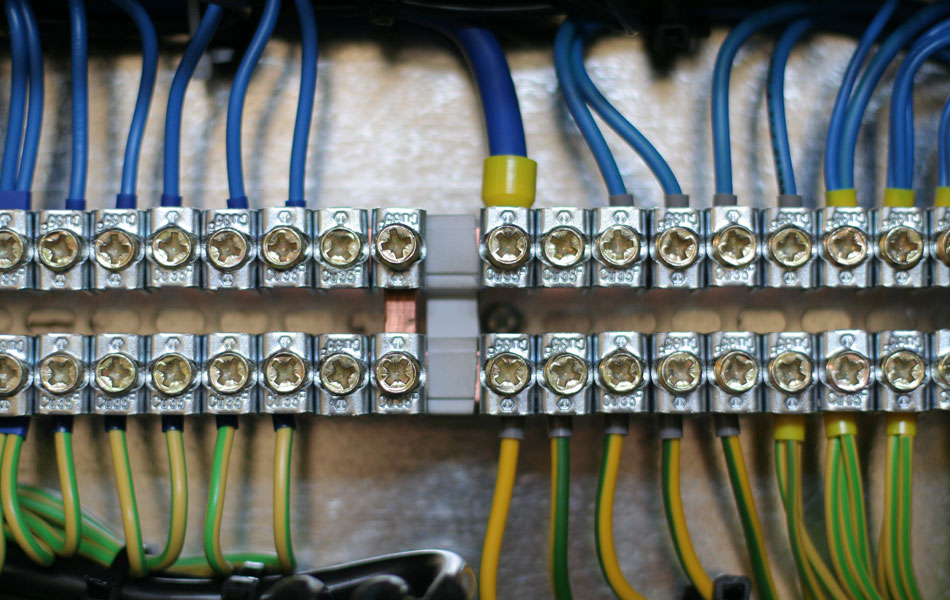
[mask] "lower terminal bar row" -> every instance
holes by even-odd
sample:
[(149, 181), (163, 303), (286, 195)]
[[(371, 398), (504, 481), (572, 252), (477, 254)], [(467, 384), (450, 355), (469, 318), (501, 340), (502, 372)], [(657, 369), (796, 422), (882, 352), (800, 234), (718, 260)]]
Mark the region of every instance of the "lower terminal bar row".
[(480, 338), (434, 338), (404, 333), (310, 335), (298, 332), (185, 334), (165, 333), (151, 335), (50, 333), (37, 336), (0, 335), (0, 415), (151, 414), (169, 415), (266, 413), (340, 415), (445, 413), (428, 401), (454, 399), (464, 411), (503, 416), (605, 413), (738, 414), (761, 412), (801, 414), (819, 411), (863, 411), (914, 412), (950, 409), (950, 332), (834, 330), (822, 333), (664, 332), (650, 335), (626, 330), (600, 333), (486, 334)]

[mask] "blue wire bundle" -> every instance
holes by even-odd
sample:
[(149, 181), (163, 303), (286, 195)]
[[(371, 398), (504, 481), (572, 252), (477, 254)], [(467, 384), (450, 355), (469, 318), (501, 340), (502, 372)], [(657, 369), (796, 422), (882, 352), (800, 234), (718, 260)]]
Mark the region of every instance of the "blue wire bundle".
[(44, 100), (44, 68), (41, 43), (36, 19), (30, 4), (25, 0), (17, 0), (23, 19), (29, 55), (29, 102), (22, 151), (16, 185), (17, 192), (25, 196), (27, 208), (29, 207), (29, 196), (34, 176), (42, 127)]
[(226, 155), (229, 191), (230, 196), (227, 202), (229, 208), (248, 209), (248, 199), (245, 192), (241, 150), (241, 128), (245, 98), (252, 75), (274, 30), (280, 9), (281, 0), (266, 0), (261, 19), (235, 75), (229, 99), (226, 128)]
[(13, 191), (16, 187), (17, 170), (26, 110), (29, 70), (28, 46), (22, 14), (17, 0), (5, 0), (4, 8), (10, 31), (12, 64), (11, 93), (6, 136), (2, 161), (0, 168), (0, 190)]
[(180, 165), (181, 127), (184, 101), (187, 87), (222, 18), (223, 9), (215, 4), (209, 4), (193, 36), (188, 45), (176, 70), (170, 89), (166, 116), (164, 136), (164, 162), (162, 206), (181, 207), (182, 200), (179, 190), (180, 177), (179, 173)]
[(66, 208), (72, 210), (85, 210), (85, 194), (88, 163), (88, 69), (87, 24), (84, 0), (69, 0), (71, 40), (72, 108), (72, 159), (69, 194), (66, 200)]
[(307, 150), (315, 96), (318, 56), (318, 44), (316, 20), (310, 0), (295, 0), (296, 9), (300, 23), (302, 52), (301, 61), (301, 79), (292, 145), (290, 164), (289, 191), (286, 205), (305, 207), (305, 178)]
[(142, 42), (142, 69), (137, 97), (127, 141), (123, 166), (121, 188), (116, 200), (116, 208), (136, 208), (136, 184), (139, 159), (142, 141), (146, 127), (149, 108), (154, 88), (158, 67), (158, 42), (154, 27), (147, 13), (138, 1), (132, 0), (111, 0), (130, 16), (138, 29)]
[(938, 185), (942, 187), (950, 187), (950, 99), (945, 104), (941, 114), (939, 129), (938, 152)]

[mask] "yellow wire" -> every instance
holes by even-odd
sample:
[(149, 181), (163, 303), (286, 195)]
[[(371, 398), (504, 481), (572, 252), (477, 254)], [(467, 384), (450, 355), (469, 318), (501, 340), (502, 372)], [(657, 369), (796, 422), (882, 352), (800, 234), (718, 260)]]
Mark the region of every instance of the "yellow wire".
[[(6, 537), (1, 530), (0, 533), (0, 571), (1, 573), (4, 565), (5, 565), (6, 551)], [(2, 464), (2, 458), (4, 446), (7, 435), (0, 433), (0, 464)], [(0, 501), (0, 526), (2, 526), (5, 520), (2, 509), (3, 505)]]
[(171, 495), (171, 510), (169, 532), (165, 550), (160, 557), (156, 557), (155, 562), (149, 561), (148, 567), (150, 571), (163, 571), (172, 565), (179, 557), (183, 548), (187, 527), (188, 494), (187, 473), (181, 430), (175, 429), (167, 429), (165, 433), (167, 450), (169, 460)]
[(222, 465), (220, 479), (220, 498), (216, 505), (213, 516), (213, 529), (212, 552), (218, 565), (226, 566), (225, 568), (233, 569), (233, 565), (231, 565), (224, 555), (221, 547), (220, 536), (221, 525), (223, 516), (224, 500), (226, 491), (230, 460), (230, 456), (233, 444), (233, 439), (235, 430), (234, 427), (227, 426), (219, 429), (219, 435), (224, 435), (224, 445), (221, 463)]
[[(831, 522), (833, 512), (832, 491), (833, 487), (837, 482), (832, 479), (832, 471), (839, 466), (835, 464), (834, 457), (829, 446), (826, 451), (824, 503), (825, 507), (826, 531), (827, 539), (833, 566), (839, 582), (844, 583), (847, 579), (845, 565), (840, 562), (838, 554), (835, 550), (835, 532), (841, 528), (841, 522)], [(844, 535), (839, 533), (842, 540), (841, 544), (845, 553), (847, 553), (847, 546)], [(832, 438), (828, 440), (832, 444), (840, 444), (838, 438)]]
[[(113, 462), (116, 484), (127, 547), (138, 543), (135, 534), (137, 527), (137, 518), (133, 492), (130, 486), (130, 476), (125, 469), (124, 458), (126, 451), (122, 429), (111, 429), (108, 433)], [(143, 553), (131, 550), (126, 552), (129, 561), (130, 571), (135, 577), (143, 577), (147, 575), (148, 571), (147, 565), (140, 559), (144, 558)]]
[(680, 549), (682, 565), (690, 580), (705, 600), (712, 600), (714, 592), (714, 584), (702, 566), (697, 556), (688, 532), (682, 501), (680, 486), (680, 439), (670, 439), (670, 459), (669, 488), (670, 518), (673, 524), (672, 534), (676, 537), (675, 543)]
[(53, 551), (43, 540), (36, 538), (24, 530), (21, 523), (15, 516), (15, 508), (14, 499), (16, 479), (13, 462), (14, 455), (17, 439), (17, 435), (5, 435), (0, 472), (0, 498), (2, 502), (4, 518), (14, 538), (23, 551), (31, 560), (40, 565), (49, 566), (52, 561), (40, 556), (34, 549), (31, 543), (31, 538), (52, 557)]
[(613, 531), (613, 514), (614, 498), (618, 475), (623, 440), (623, 436), (618, 434), (607, 434), (610, 440), (606, 447), (607, 454), (605, 461), (602, 489), (600, 491), (600, 500), (601, 504), (596, 525), (600, 542), (600, 557), (604, 573), (614, 593), (622, 600), (646, 600), (629, 583), (621, 571), (616, 553)]
[(903, 597), (897, 587), (897, 579), (892, 569), (893, 565), (893, 556), (891, 550), (892, 531), (890, 518), (894, 500), (892, 491), (894, 473), (891, 464), (893, 457), (895, 436), (888, 436), (886, 444), (884, 495), (882, 526), (878, 548), (877, 583), (883, 595), (898, 600)]
[(558, 446), (556, 437), (550, 437), (551, 467), (551, 472), (550, 476), (551, 486), (551, 506), (549, 524), (549, 550), (548, 554), (549, 574), (549, 580), (554, 582), (554, 546), (556, 517), (554, 507), (554, 500), (556, 497), (556, 489), (558, 454)]
[(497, 600), (497, 575), (501, 548), (515, 480), (520, 442), (518, 438), (501, 438), (500, 450), (495, 488), (482, 551), (479, 576), (479, 599), (484, 600)]
[(287, 515), (284, 509), (287, 502), (287, 481), (291, 451), (293, 428), (289, 427), (280, 427), (276, 432), (274, 464), (273, 509), (274, 537), (276, 551), (282, 572), (289, 573), (295, 569), (295, 562), (289, 542), (289, 529), (290, 525), (287, 520)]
[(55, 451), (63, 503), (65, 539), (62, 553), (63, 557), (70, 557), (76, 554), (79, 548), (81, 537), (80, 515), (74, 510), (76, 503), (73, 493), (73, 487), (71, 483), (69, 469), (69, 455), (67, 446), (68, 438), (64, 431), (57, 431), (54, 436)]

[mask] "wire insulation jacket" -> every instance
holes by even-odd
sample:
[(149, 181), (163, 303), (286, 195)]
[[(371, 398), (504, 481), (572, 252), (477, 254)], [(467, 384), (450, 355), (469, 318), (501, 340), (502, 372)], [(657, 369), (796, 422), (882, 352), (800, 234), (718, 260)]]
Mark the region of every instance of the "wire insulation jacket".
[(42, 128), (44, 101), (44, 68), (41, 41), (35, 15), (28, 0), (18, 0), (24, 23), (29, 53), (29, 100), (23, 146), (17, 178), (16, 189), (22, 192), (29, 192), (33, 182)]
[(0, 190), (14, 190), (16, 186), (17, 172), (25, 119), (29, 77), (29, 51), (23, 16), (16, 0), (5, 0), (4, 9), (10, 32), (12, 65), (11, 70), (11, 92), (2, 163), (0, 167)]
[(516, 438), (503, 438), (501, 441), (497, 475), (490, 513), (482, 551), (479, 574), (479, 600), (497, 600), (497, 575), (503, 538), (516, 476), (520, 440)]
[(310, 0), (294, 0), (301, 29), (301, 77), (298, 102), (291, 150), (288, 206), (306, 206), (305, 189), (306, 160), (316, 88), (318, 56), (318, 45), (317, 28), (313, 7)]
[(72, 158), (69, 194), (66, 201), (66, 208), (73, 210), (84, 210), (86, 202), (85, 197), (88, 162), (88, 68), (87, 23), (84, 0), (69, 0), (71, 39), (72, 130)]

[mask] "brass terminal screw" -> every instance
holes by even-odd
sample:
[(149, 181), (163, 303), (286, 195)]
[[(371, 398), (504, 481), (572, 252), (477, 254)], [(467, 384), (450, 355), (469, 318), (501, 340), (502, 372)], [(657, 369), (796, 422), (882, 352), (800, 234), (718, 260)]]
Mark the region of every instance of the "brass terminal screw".
[(698, 357), (694, 353), (683, 351), (676, 351), (662, 358), (657, 367), (659, 382), (665, 389), (674, 394), (687, 394), (697, 389), (701, 382), (702, 368)]
[(421, 242), (417, 233), (405, 225), (397, 224), (392, 224), (385, 227), (377, 234), (375, 242), (376, 249), (379, 260), (392, 269), (401, 270), (407, 269), (419, 259), (421, 248)]
[(250, 382), (251, 366), (246, 358), (234, 352), (223, 352), (214, 356), (208, 363), (208, 383), (212, 389), (221, 394), (234, 394), (244, 389)]
[(824, 241), (825, 249), (830, 260), (841, 268), (852, 268), (858, 266), (868, 257), (868, 239), (865, 233), (853, 226), (842, 226), (826, 234)]
[(526, 231), (514, 225), (502, 225), (491, 230), (486, 239), (485, 245), (488, 260), (495, 266), (501, 269), (514, 269), (525, 263), (529, 257), (530, 241)]
[(153, 387), (164, 395), (171, 396), (176, 396), (184, 392), (191, 384), (195, 375), (195, 370), (190, 361), (180, 354), (171, 353), (162, 356), (153, 363), (151, 371), (151, 378)]
[(485, 369), (487, 387), (497, 394), (507, 396), (518, 394), (528, 385), (531, 375), (531, 370), (526, 360), (517, 354), (506, 352), (495, 355), (487, 363)]
[(755, 358), (745, 351), (730, 351), (718, 358), (714, 365), (714, 372), (718, 386), (732, 394), (742, 394), (753, 388), (758, 380), (758, 366)]
[(10, 396), (16, 393), (25, 385), (27, 377), (27, 370), (21, 361), (11, 355), (0, 354), (0, 397)]
[(796, 269), (806, 264), (812, 255), (812, 241), (810, 236), (800, 228), (791, 226), (780, 229), (772, 234), (769, 239), (769, 250), (772, 257), (778, 264), (787, 269)]
[(578, 393), (586, 385), (588, 378), (588, 366), (586, 361), (572, 354), (565, 353), (554, 355), (548, 358), (544, 366), (543, 373), (546, 383), (552, 390), (561, 395), (572, 395)]
[(899, 226), (888, 231), (879, 242), (881, 254), (890, 265), (898, 269), (910, 269), (920, 262), (924, 253), (924, 241), (922, 236), (917, 230), (903, 226)]
[(655, 240), (655, 246), (658, 258), (671, 269), (684, 269), (690, 266), (699, 258), (699, 238), (693, 231), (682, 227), (672, 227), (662, 232)]
[(341, 269), (347, 268), (355, 264), (359, 259), (362, 253), (363, 244), (360, 238), (355, 232), (343, 227), (337, 227), (327, 231), (321, 236), (319, 246), (323, 261), (333, 267)]
[(0, 271), (12, 269), (18, 265), (24, 260), (26, 253), (26, 248), (23, 237), (14, 232), (5, 230), (0, 230)]
[(39, 261), (50, 269), (60, 271), (67, 270), (78, 262), (80, 258), (81, 243), (79, 238), (72, 232), (67, 230), (55, 230), (41, 236), (37, 243)]
[(937, 257), (946, 265), (950, 265), (950, 230), (945, 230), (938, 235), (935, 246)]
[(616, 394), (628, 394), (639, 388), (643, 382), (643, 363), (630, 353), (623, 351), (617, 351), (602, 360), (598, 366), (598, 370), (602, 384), (610, 392)]
[(173, 269), (179, 267), (185, 263), (192, 257), (194, 250), (194, 245), (191, 237), (178, 227), (166, 227), (155, 233), (151, 241), (152, 256), (155, 262), (160, 266), (167, 269)]
[(399, 395), (411, 392), (419, 385), (420, 367), (415, 358), (405, 352), (395, 351), (385, 354), (377, 360), (374, 369), (375, 378), (381, 391), (389, 395)]
[(207, 257), (212, 266), (220, 270), (228, 270), (235, 269), (244, 263), (248, 256), (249, 250), (249, 242), (245, 235), (233, 229), (222, 229), (215, 232), (208, 238), (207, 247)]
[(94, 377), (98, 388), (108, 394), (124, 394), (134, 387), (138, 377), (138, 369), (134, 362), (126, 355), (119, 353), (113, 353), (103, 356), (96, 364), (94, 370)]
[(275, 227), (266, 233), (262, 241), (262, 259), (272, 268), (279, 270), (289, 269), (300, 263), (305, 256), (305, 243), (302, 235), (295, 229), (291, 227)]
[(944, 387), (950, 388), (950, 354), (946, 354), (940, 358), (936, 366), (934, 377), (937, 382)]
[(110, 270), (117, 271), (124, 269), (132, 263), (136, 256), (136, 243), (132, 236), (122, 230), (108, 230), (96, 236), (93, 247), (93, 252), (96, 262), (103, 267)]
[(541, 251), (545, 259), (553, 265), (559, 268), (567, 268), (575, 266), (584, 258), (585, 244), (583, 237), (576, 229), (569, 227), (556, 227), (548, 232), (544, 237), (541, 244)]
[(265, 361), (263, 371), (265, 385), (277, 394), (288, 394), (293, 393), (302, 388), (306, 381), (307, 367), (303, 358), (293, 352), (281, 351), (272, 355)]
[(785, 351), (772, 359), (769, 364), (769, 376), (772, 383), (778, 390), (786, 394), (793, 395), (803, 392), (813, 383), (813, 361), (805, 354), (795, 351)]
[(732, 268), (739, 268), (748, 265), (755, 259), (757, 244), (756, 238), (752, 231), (740, 225), (730, 225), (713, 235), (712, 246), (714, 257), (720, 262)]
[(922, 386), (926, 378), (926, 366), (922, 357), (915, 352), (908, 350), (897, 350), (884, 358), (881, 366), (884, 382), (894, 391), (900, 393), (911, 392)]
[(602, 232), (597, 241), (597, 248), (601, 259), (609, 265), (616, 268), (627, 268), (638, 260), (641, 249), (640, 238), (631, 227), (622, 225), (613, 225)]
[(867, 358), (857, 352), (847, 350), (835, 354), (827, 363), (826, 371), (830, 385), (842, 393), (855, 393), (865, 388), (870, 380), (870, 364)]
[(82, 370), (78, 360), (69, 354), (57, 353), (48, 356), (41, 361), (39, 370), (41, 386), (48, 392), (55, 395), (67, 394), (75, 390), (81, 383), (80, 374)]
[(363, 379), (363, 365), (354, 357), (345, 353), (336, 353), (325, 358), (321, 366), (320, 375), (325, 389), (335, 395), (342, 396), (350, 394), (358, 388)]

